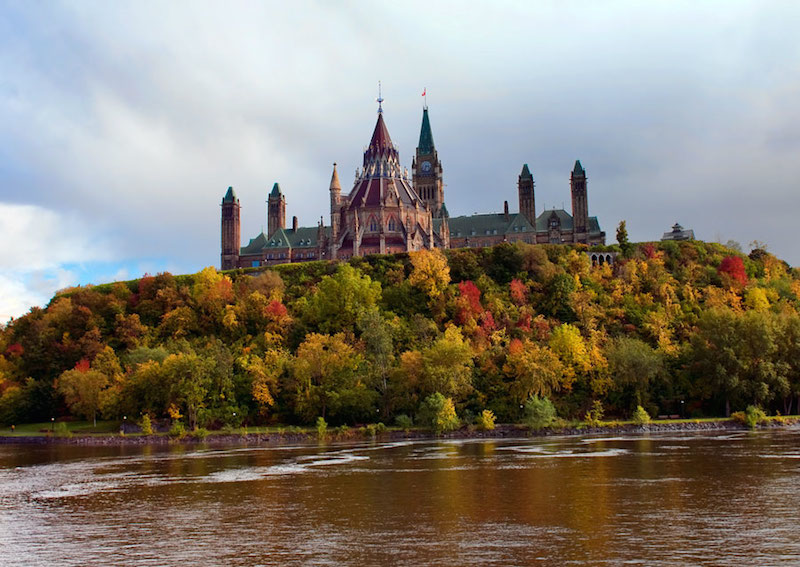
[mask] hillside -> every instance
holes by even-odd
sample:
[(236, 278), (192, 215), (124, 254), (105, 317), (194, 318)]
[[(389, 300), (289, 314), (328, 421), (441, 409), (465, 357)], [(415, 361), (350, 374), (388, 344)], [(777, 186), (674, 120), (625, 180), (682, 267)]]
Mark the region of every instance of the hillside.
[(219, 273), (210, 267), (194, 275), (161, 274), (127, 282), (71, 289), (57, 294), (45, 309), (35, 308), (0, 331), (0, 423), (16, 423), (49, 420), (51, 416), (172, 418), (190, 427), (272, 423), (311, 423), (320, 415), (333, 424), (392, 422), (401, 415), (419, 419), (426, 399), (437, 392), (452, 400), (460, 417), (468, 421), (488, 408), (503, 422), (520, 422), (526, 402), (533, 396), (549, 397), (562, 418), (581, 418), (590, 410), (627, 418), (640, 404), (652, 415), (718, 416), (754, 403), (771, 412), (790, 413), (800, 392), (800, 282), (798, 272), (762, 249), (745, 255), (719, 245), (694, 241), (638, 244), (607, 250), (619, 252), (615, 265), (592, 266), (585, 247), (514, 245), (358, 258), (339, 264), (319, 262)]

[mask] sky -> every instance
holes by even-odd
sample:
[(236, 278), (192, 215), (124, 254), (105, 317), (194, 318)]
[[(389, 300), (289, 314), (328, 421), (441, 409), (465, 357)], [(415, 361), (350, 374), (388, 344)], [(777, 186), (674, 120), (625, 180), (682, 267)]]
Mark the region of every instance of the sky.
[(0, 324), (48, 302), (56, 290), (69, 286), (129, 279), (157, 272), (192, 273), (220, 261), (220, 201), (230, 185), (242, 202), (242, 245), (266, 227), (266, 195), (278, 181), (287, 199), (287, 223), (296, 214), (302, 226), (315, 226), (322, 215), (329, 224), (328, 184), (336, 161), (345, 193), (375, 125), (378, 81), (382, 86), (384, 117), (403, 164), (409, 167), (418, 140), (425, 88), (434, 140), (443, 164), (446, 203), (451, 216), (501, 211), (505, 199), (517, 210), (517, 176), (527, 162), (535, 178), (537, 214), (546, 208), (570, 208), (569, 174), (577, 158), (587, 170), (589, 209), (613, 244), (618, 223), (625, 219), (631, 241), (656, 240), (677, 221), (706, 241), (759, 242), (792, 265), (800, 265), (796, 233), (800, 196), (797, 167), (800, 150), (800, 2), (657, 1), (391, 2), (106, 1), (40, 2), (0, 0)]

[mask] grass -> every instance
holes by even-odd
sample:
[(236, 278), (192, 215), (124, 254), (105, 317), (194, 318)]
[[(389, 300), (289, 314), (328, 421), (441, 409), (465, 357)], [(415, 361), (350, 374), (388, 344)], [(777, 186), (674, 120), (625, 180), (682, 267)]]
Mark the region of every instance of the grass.
[[(236, 428), (216, 430), (208, 432), (210, 436), (221, 435), (237, 435), (245, 432), (249, 434), (276, 435), (281, 434), (288, 435), (298, 433), (315, 435), (317, 430), (313, 427), (269, 426), (249, 426), (245, 428)], [(65, 422), (68, 432), (77, 436), (106, 436), (119, 434), (121, 424), (120, 420), (97, 421), (96, 428), (90, 421), (69, 421)], [(30, 437), (50, 435), (53, 423), (49, 422), (18, 424), (12, 434), (10, 426), (0, 426), (0, 436), (9, 437)], [(656, 425), (667, 424), (708, 423), (730, 421), (732, 418), (713, 418), (652, 419), (651, 423)], [(623, 426), (635, 425), (633, 420), (609, 420), (600, 422), (599, 427)], [(781, 422), (785, 420), (790, 422), (800, 420), (800, 415), (791, 415), (787, 416), (768, 416), (769, 421)], [(561, 422), (557, 428), (565, 427), (581, 429), (588, 426), (584, 421)], [(385, 431), (399, 431), (403, 429), (395, 426), (387, 426)], [(136, 436), (142, 434), (128, 432), (127, 436)], [(357, 429), (353, 427), (352, 432), (358, 433)], [(157, 433), (157, 435), (167, 435), (167, 433)], [(415, 427), (411, 430), (425, 429)], [(331, 433), (336, 433), (334, 428)]]

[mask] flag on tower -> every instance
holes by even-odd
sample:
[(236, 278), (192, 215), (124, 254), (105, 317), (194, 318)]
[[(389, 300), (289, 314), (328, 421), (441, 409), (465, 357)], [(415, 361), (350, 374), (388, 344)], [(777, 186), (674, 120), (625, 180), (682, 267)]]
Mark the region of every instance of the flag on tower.
[(424, 96), (422, 97), (426, 96), (426, 89), (425, 87), (421, 96)]

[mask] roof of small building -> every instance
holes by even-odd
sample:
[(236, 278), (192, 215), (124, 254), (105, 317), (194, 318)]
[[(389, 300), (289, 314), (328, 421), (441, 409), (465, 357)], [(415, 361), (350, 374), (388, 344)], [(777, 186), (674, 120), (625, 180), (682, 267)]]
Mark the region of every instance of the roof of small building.
[[(241, 248), (240, 255), (259, 255), (262, 251), (272, 249), (281, 249), (285, 248), (292, 249), (298, 248), (303, 249), (313, 248), (317, 247), (318, 243), (319, 227), (300, 227), (296, 230), (283, 228), (277, 230), (269, 237), (263, 232), (253, 239), (245, 246)], [(323, 233), (327, 235), (329, 231), (329, 227), (323, 227)]]
[[(561, 231), (571, 231), (574, 227), (573, 217), (566, 211), (562, 209), (551, 209), (543, 212), (536, 219), (535, 228), (522, 213), (512, 213), (507, 216), (503, 213), (480, 214), (465, 216), (453, 217), (449, 219), (450, 234), (457, 237), (495, 235), (504, 235), (529, 232), (544, 233), (548, 232), (550, 218), (554, 216), (558, 219)], [(598, 235), (601, 231), (597, 217), (588, 217), (588, 233)]]

